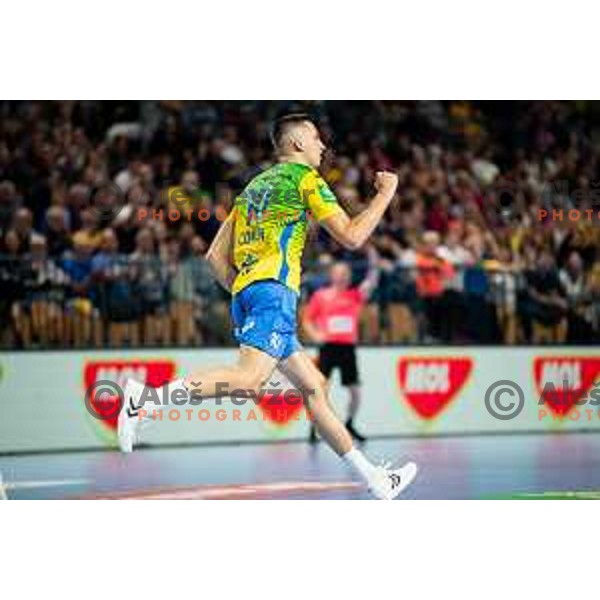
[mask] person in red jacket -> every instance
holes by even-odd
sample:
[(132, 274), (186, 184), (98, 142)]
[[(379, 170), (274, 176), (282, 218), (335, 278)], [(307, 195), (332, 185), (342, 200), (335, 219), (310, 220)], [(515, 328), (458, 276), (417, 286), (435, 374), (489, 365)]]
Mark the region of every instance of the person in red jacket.
[[(303, 315), (303, 326), (309, 338), (320, 346), (319, 355), (319, 367), (323, 374), (329, 379), (334, 370), (339, 369), (342, 385), (348, 389), (350, 400), (346, 427), (354, 439), (360, 442), (365, 441), (365, 437), (355, 429), (354, 420), (361, 402), (361, 392), (356, 353), (359, 330), (359, 320), (361, 311), (378, 282), (377, 251), (371, 246), (367, 249), (369, 261), (369, 270), (361, 284), (355, 287), (351, 286), (352, 273), (349, 265), (343, 262), (338, 262), (331, 266), (329, 277), (329, 285), (316, 291), (310, 298)], [(312, 444), (316, 441), (315, 429), (311, 425), (310, 440)]]

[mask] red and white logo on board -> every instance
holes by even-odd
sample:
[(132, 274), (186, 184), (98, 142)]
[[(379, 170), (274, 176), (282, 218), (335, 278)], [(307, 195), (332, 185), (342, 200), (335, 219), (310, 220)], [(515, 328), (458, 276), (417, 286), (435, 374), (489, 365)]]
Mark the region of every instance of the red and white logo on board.
[(555, 356), (553, 357), (535, 357), (533, 370), (535, 384), (538, 394), (538, 398), (557, 415), (567, 415), (577, 401), (584, 399), (593, 387), (600, 373), (600, 357)]
[(437, 417), (449, 404), (463, 388), (472, 370), (473, 360), (469, 357), (402, 357), (398, 363), (398, 378), (400, 389), (406, 401), (421, 418), (429, 420)]
[[(131, 378), (150, 386), (159, 387), (174, 378), (176, 371), (176, 365), (174, 361), (159, 359), (151, 359), (147, 360), (116, 360), (90, 361), (85, 364), (84, 371), (84, 394), (100, 381), (108, 381), (123, 389), (127, 379)], [(100, 420), (109, 430), (116, 430), (117, 425), (118, 411), (111, 408), (119, 404), (119, 398), (117, 394), (110, 394), (104, 393), (101, 398), (97, 397), (93, 393), (89, 403), (97, 414), (110, 414), (109, 418)]]
[(265, 419), (279, 427), (285, 427), (289, 425), (291, 421), (299, 420), (304, 409), (303, 398), (299, 391), (292, 391), (288, 390), (277, 393), (265, 393), (262, 397), (258, 405)]
[[(274, 425), (279, 429), (285, 428), (293, 422), (303, 418), (303, 413), (305, 412), (304, 399), (300, 391), (292, 387), (292, 384), (284, 377), (274, 377), (274, 379), (266, 384), (264, 389), (260, 393), (259, 400), (257, 404), (263, 416), (264, 420)], [(318, 366), (318, 361), (313, 360)]]

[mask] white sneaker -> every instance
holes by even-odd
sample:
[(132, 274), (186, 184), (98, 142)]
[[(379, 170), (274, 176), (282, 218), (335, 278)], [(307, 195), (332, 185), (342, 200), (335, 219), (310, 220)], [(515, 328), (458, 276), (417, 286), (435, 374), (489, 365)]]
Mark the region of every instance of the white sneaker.
[(390, 469), (388, 464), (376, 467), (376, 471), (369, 484), (369, 489), (376, 498), (383, 500), (392, 500), (405, 490), (412, 482), (416, 476), (418, 469), (416, 463), (409, 462), (399, 469), (394, 470)]
[(126, 382), (124, 389), (124, 399), (118, 419), (118, 441), (120, 450), (125, 453), (129, 453), (133, 451), (133, 446), (137, 441), (137, 436), (141, 421), (139, 414), (141, 408), (140, 403), (140, 398), (145, 387), (142, 383), (129, 378)]

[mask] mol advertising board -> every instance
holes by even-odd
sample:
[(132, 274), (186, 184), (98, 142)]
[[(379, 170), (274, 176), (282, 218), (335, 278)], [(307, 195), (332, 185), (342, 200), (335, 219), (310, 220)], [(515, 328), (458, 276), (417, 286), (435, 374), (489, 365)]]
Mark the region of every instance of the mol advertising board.
[[(363, 402), (357, 423), (367, 435), (421, 435), (600, 429), (600, 353), (588, 348), (399, 348), (359, 349), (359, 365), (363, 387)], [(0, 452), (12, 452), (115, 447), (117, 394), (106, 389), (106, 381), (121, 386), (129, 375), (153, 388), (199, 367), (206, 368), (233, 362), (237, 355), (231, 348), (190, 351), (41, 352), (0, 354)], [(158, 412), (144, 434), (143, 442), (153, 445), (185, 443), (258, 441), (306, 439), (310, 418), (299, 399), (284, 401), (292, 390), (283, 376), (276, 371), (259, 397), (248, 399), (203, 400), (197, 405), (170, 406)], [(333, 402), (340, 416), (345, 417), (347, 395), (334, 374), (331, 391)], [(519, 414), (494, 413), (493, 401), (499, 410), (515, 405)], [(523, 402), (517, 406), (518, 393), (506, 387), (506, 382), (519, 387)], [(99, 420), (98, 413), (109, 416)]]

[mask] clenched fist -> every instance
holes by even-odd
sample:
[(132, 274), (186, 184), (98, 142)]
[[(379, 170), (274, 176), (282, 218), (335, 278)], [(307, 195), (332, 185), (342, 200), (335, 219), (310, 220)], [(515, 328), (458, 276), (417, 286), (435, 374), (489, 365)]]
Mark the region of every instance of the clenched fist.
[(378, 193), (384, 194), (390, 198), (394, 195), (398, 184), (398, 176), (394, 173), (386, 171), (381, 171), (376, 173), (375, 182), (375, 187)]

